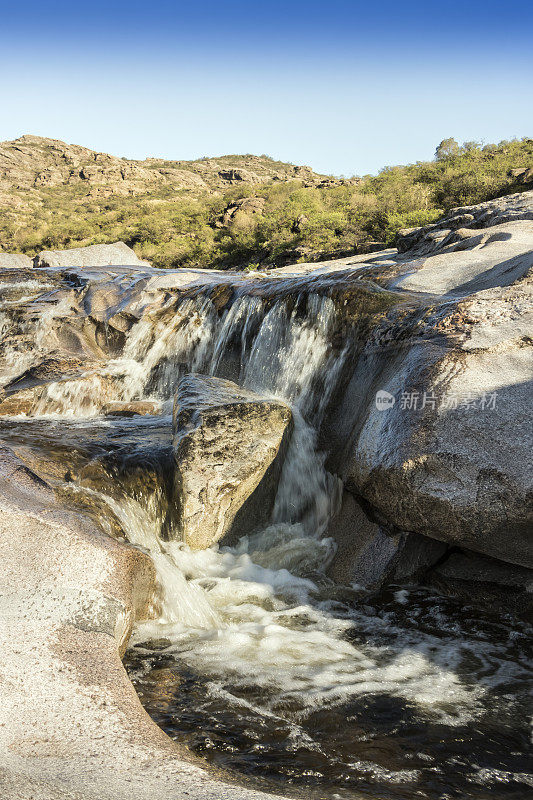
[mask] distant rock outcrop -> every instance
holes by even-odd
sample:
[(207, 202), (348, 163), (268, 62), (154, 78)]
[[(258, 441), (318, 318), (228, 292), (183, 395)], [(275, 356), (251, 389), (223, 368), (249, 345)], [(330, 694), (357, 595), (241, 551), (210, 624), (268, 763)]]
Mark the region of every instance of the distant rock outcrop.
[(509, 177), (514, 178), (517, 183), (527, 185), (525, 184), (533, 183), (533, 167), (524, 167), (520, 168), (511, 169), (509, 173)]
[(15, 140), (0, 143), (0, 194), (16, 189), (36, 192), (41, 189), (61, 186), (86, 187), (90, 197), (103, 197), (111, 195), (134, 195), (169, 187), (204, 192), (214, 192), (234, 184), (245, 183), (255, 184), (273, 180), (304, 180), (312, 184), (319, 183), (323, 178), (308, 167), (298, 167), (263, 156), (247, 155), (233, 155), (189, 161), (148, 158), (142, 161), (128, 159), (97, 152), (81, 146), (68, 144), (59, 140), (30, 135), (25, 135)]
[(32, 266), (32, 260), (27, 256), (23, 254), (0, 252), (0, 268), (28, 268)]
[(235, 201), (229, 204), (215, 222), (215, 227), (246, 227), (254, 216), (263, 214), (266, 202), (265, 198), (259, 197), (247, 197)]
[(139, 259), (133, 250), (121, 241), (110, 244), (91, 245), (87, 247), (52, 251), (42, 251), (34, 258), (33, 263), (35, 267), (86, 267), (127, 266), (151, 266), (148, 262)]

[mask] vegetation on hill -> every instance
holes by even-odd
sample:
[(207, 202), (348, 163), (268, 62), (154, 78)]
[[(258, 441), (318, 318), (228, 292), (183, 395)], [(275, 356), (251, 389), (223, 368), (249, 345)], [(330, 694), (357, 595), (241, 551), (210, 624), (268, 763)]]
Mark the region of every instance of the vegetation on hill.
[(0, 248), (32, 255), (43, 249), (56, 249), (122, 240), (134, 247), (138, 255), (161, 267), (216, 267), (277, 266), (294, 261), (310, 261), (390, 246), (398, 230), (434, 222), (452, 207), (476, 203), (532, 187), (510, 174), (511, 169), (533, 167), (533, 139), (521, 139), (483, 146), (473, 141), (459, 146), (452, 138), (439, 144), (434, 161), (384, 168), (377, 176), (346, 180), (321, 180), (309, 170), (314, 179), (286, 177), (251, 183), (242, 180), (209, 192), (201, 189), (152, 184), (132, 195), (91, 196), (84, 184), (45, 185), (25, 193), (20, 186), (10, 191), (9, 202), (0, 217)]

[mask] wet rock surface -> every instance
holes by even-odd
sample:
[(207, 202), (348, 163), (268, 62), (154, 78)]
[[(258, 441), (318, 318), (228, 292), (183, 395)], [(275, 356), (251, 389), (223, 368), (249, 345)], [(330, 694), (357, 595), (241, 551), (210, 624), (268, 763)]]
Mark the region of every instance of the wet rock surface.
[(230, 543), (267, 523), (272, 511), (284, 456), (291, 430), (291, 412), (286, 404), (273, 400), (268, 400), (229, 381), (197, 375), (182, 378), (174, 402), (174, 452), (178, 470), (179, 502), (182, 534), (188, 545), (195, 549), (203, 549), (217, 542)]
[(113, 401), (103, 406), (102, 413), (105, 416), (110, 416), (127, 417), (153, 415), (161, 413), (161, 404), (155, 401), (150, 402), (146, 401), (133, 401), (127, 402)]
[(469, 602), (474, 602), (487, 607), (495, 607), (513, 612), (530, 620), (533, 609), (533, 569), (520, 568), (489, 557), (466, 551), (452, 551), (448, 557), (443, 559), (441, 563), (429, 572), (427, 576), (428, 581), (446, 594), (450, 594)]

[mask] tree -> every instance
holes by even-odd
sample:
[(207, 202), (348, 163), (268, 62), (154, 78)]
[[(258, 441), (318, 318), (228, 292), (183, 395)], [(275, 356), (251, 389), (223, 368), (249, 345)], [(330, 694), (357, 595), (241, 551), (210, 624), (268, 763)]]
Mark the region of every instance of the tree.
[(477, 141), (473, 140), (471, 141), (466, 141), (463, 143), (462, 150), (465, 153), (472, 153), (480, 150), (482, 146), (482, 142)]
[(435, 154), (435, 160), (440, 161), (447, 160), (455, 157), (459, 155), (461, 151), (461, 148), (455, 139), (450, 137), (441, 141), (441, 142), (436, 149)]

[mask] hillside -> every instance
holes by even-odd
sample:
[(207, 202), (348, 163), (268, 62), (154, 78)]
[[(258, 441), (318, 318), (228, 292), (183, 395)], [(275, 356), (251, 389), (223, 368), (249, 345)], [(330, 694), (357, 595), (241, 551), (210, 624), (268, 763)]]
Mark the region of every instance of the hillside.
[(148, 158), (142, 161), (121, 158), (57, 140), (29, 135), (25, 135), (16, 140), (0, 143), (0, 192), (4, 194), (16, 190), (29, 190), (35, 193), (44, 188), (59, 187), (83, 187), (89, 197), (125, 196), (146, 193), (164, 189), (184, 190), (189, 189), (201, 192), (214, 192), (239, 183), (257, 184), (275, 180), (300, 179), (318, 184), (324, 177), (316, 174), (308, 167), (289, 164), (273, 160), (266, 156), (234, 155), (188, 161), (168, 161), (156, 158)]
[(0, 249), (33, 255), (41, 250), (123, 240), (156, 266), (243, 267), (248, 265), (279, 266), (290, 261), (312, 260), (375, 249), (391, 243), (399, 229), (433, 222), (452, 207), (484, 201), (499, 195), (532, 187), (533, 140), (526, 139), (483, 146), (472, 142), (459, 147), (452, 139), (442, 142), (435, 161), (382, 169), (378, 176), (344, 179), (316, 174), (310, 167), (292, 165), (263, 156), (233, 155), (189, 161), (166, 161), (155, 157), (136, 162), (56, 140), (28, 135), (0, 145)]

